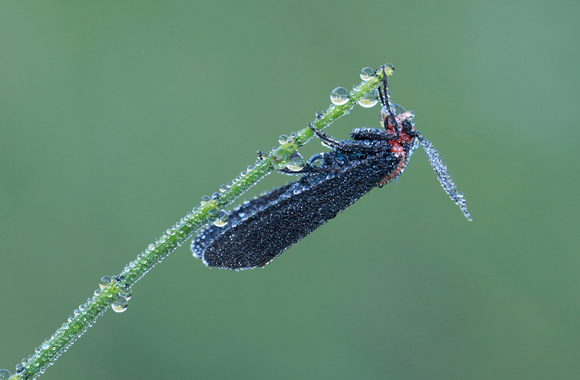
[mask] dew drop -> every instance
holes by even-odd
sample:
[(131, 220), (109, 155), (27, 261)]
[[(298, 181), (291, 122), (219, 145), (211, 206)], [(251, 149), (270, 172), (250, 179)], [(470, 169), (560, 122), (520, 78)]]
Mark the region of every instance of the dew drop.
[(391, 103), (391, 109), (394, 114), (397, 115), (404, 113), (405, 111), (404, 107), (403, 107), (400, 105), (395, 103)]
[(126, 287), (124, 287), (120, 289), (119, 294), (120, 296), (124, 297), (126, 301), (129, 301), (131, 299), (132, 295), (131, 289)]
[(224, 192), (227, 191), (228, 187), (224, 184), (221, 184), (219, 188), (220, 192)]
[(290, 158), (286, 166), (286, 168), (292, 171), (299, 171), (304, 168), (305, 164), (304, 158), (297, 152), (295, 152)]
[(374, 106), (378, 103), (379, 94), (377, 89), (375, 89), (365, 94), (358, 101), (359, 105), (365, 108), (370, 108)]
[(128, 304), (126, 298), (122, 296), (119, 296), (115, 298), (115, 299), (111, 304), (111, 306), (112, 310), (118, 313), (121, 313), (127, 310)]
[(207, 217), (208, 222), (213, 223), (217, 220), (219, 216), (219, 211), (215, 208), (213, 208), (208, 211), (207, 215), (206, 219)]
[(217, 220), (214, 221), (213, 224), (218, 227), (222, 227), (226, 225), (228, 223), (229, 215), (226, 210), (220, 210), (218, 216)]
[(276, 148), (272, 153), (272, 162), (275, 168), (278, 169), (283, 169), (286, 165), (288, 159), (289, 153), (288, 151), (282, 148)]
[(0, 369), (0, 380), (5, 380), (9, 379), (11, 375), (9, 371), (5, 369)]
[(361, 70), (360, 77), (363, 81), (367, 81), (371, 79), (375, 74), (375, 72), (372, 68), (368, 67), (365, 67)]
[(283, 134), (279, 136), (278, 141), (281, 144), (283, 144), (287, 142), (288, 138), (288, 136), (284, 134)]
[(104, 288), (112, 282), (112, 278), (109, 276), (104, 276), (100, 279), (99, 283), (99, 287), (102, 289)]
[(347, 90), (343, 87), (337, 87), (332, 91), (330, 95), (330, 99), (332, 103), (339, 106), (347, 103), (349, 99), (349, 94)]
[(395, 69), (394, 65), (390, 63), (387, 63), (383, 65), (386, 72), (387, 71), (395, 71)]

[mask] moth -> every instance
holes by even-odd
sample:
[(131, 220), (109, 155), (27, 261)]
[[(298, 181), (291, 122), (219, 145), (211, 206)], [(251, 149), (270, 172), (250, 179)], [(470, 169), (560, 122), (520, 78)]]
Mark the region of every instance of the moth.
[[(347, 208), (375, 187), (381, 187), (400, 176), (404, 171), (415, 149), (422, 146), (444, 190), (459, 207), (467, 219), (472, 221), (463, 195), (457, 188), (434, 146), (414, 128), (414, 113), (390, 102), (386, 74), (378, 91), (381, 104), (380, 117), (382, 128), (356, 128), (350, 134), (351, 140), (338, 140), (317, 129), (309, 123), (314, 135), (333, 151), (316, 154), (310, 158), (302, 169), (293, 173), (303, 174), (299, 180), (268, 192), (241, 205), (230, 212), (227, 225), (221, 227), (210, 225), (199, 233), (192, 242), (191, 247), (194, 256), (202, 260), (206, 266), (234, 270), (241, 270), (265, 266), (284, 251)], [(286, 168), (282, 172), (290, 172)]]

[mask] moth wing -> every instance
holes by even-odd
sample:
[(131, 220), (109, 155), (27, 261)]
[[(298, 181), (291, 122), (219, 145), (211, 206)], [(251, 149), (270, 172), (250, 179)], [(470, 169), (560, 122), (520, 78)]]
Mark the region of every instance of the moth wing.
[(320, 173), (303, 177), (301, 180), (251, 201), (243, 209), (246, 214), (250, 209), (252, 213), (241, 218), (232, 213), (235, 222), (220, 234), (211, 226), (206, 233), (206, 243), (191, 247), (197, 257), (201, 257), (207, 266), (236, 270), (263, 267), (284, 251), (356, 201), (376, 185), (388, 167), (392, 166), (393, 162), (374, 162), (358, 161), (345, 166), (334, 174)]

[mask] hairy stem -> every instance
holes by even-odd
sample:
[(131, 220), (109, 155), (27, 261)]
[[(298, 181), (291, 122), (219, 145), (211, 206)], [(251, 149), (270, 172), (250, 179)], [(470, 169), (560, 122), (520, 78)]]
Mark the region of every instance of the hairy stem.
[[(126, 265), (119, 275), (102, 279), (100, 286), (86, 302), (78, 307), (63, 325), (49, 338), (36, 348), (33, 354), (16, 366), (17, 373), (9, 379), (33, 379), (44, 373), (47, 367), (53, 364), (77, 339), (81, 337), (110, 306), (117, 312), (126, 310), (131, 287), (148, 272), (178, 247), (185, 243), (195, 233), (217, 216), (219, 212), (273, 170), (285, 167), (293, 153), (313, 136), (313, 131), (307, 127), (291, 135), (290, 139), (257, 161), (233, 180), (230, 185), (222, 188), (206, 199), (202, 199), (201, 205), (196, 207), (173, 226), (165, 231), (162, 236), (149, 245), (137, 258)], [(382, 82), (383, 71), (377, 70), (375, 76), (355, 87), (350, 93), (350, 97), (347, 103), (340, 106), (332, 105), (311, 123), (317, 128), (323, 129), (341, 116), (348, 114), (360, 98), (374, 89)], [(391, 76), (393, 69), (386, 65), (384, 73)]]

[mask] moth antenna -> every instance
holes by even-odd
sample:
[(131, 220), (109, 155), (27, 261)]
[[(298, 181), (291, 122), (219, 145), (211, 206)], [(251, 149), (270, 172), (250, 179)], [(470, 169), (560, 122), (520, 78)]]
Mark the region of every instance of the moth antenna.
[(458, 190), (451, 176), (447, 171), (447, 167), (440, 158), (439, 153), (435, 148), (431, 142), (426, 139), (419, 133), (417, 135), (417, 139), (424, 150), (432, 167), (436, 174), (440, 183), (445, 191), (449, 196), (459, 207), (465, 216), (469, 221), (473, 221), (468, 210), (467, 211), (466, 202), (463, 193)]

